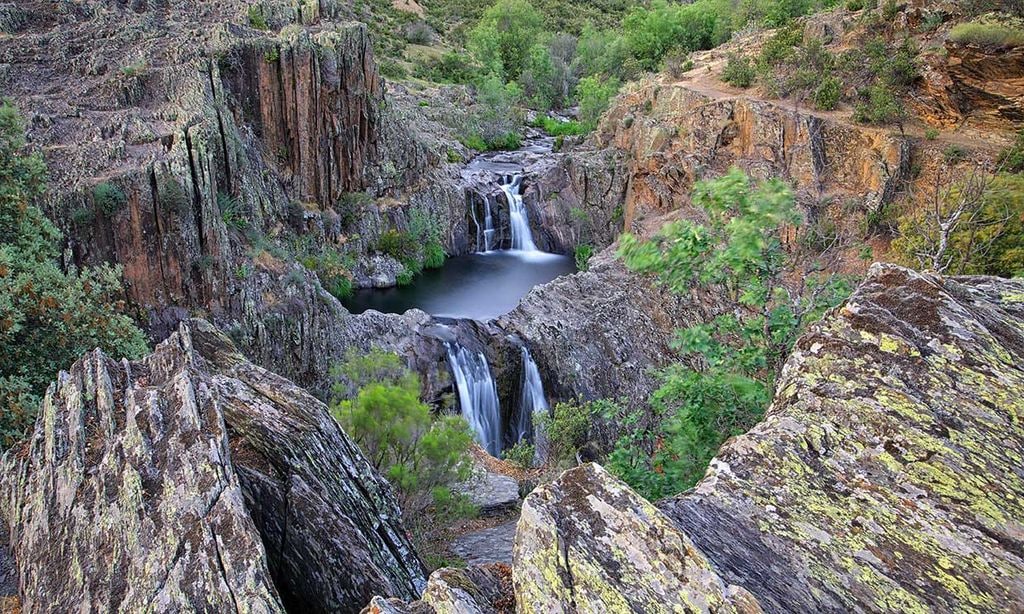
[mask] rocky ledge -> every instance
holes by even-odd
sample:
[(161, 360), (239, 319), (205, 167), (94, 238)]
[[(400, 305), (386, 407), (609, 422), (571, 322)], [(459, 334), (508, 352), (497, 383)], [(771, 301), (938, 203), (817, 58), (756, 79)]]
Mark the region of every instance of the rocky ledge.
[(189, 321), (142, 362), (116, 362), (97, 351), (81, 359), (48, 390), (32, 439), (4, 456), (0, 476), (0, 511), (8, 522), (24, 611), (138, 610), (273, 611), (356, 611), (376, 593), (414, 598), (425, 584), (424, 572), (408, 540), (388, 484), (375, 473), (323, 404), (290, 382), (246, 361), (225, 337), (203, 321)]

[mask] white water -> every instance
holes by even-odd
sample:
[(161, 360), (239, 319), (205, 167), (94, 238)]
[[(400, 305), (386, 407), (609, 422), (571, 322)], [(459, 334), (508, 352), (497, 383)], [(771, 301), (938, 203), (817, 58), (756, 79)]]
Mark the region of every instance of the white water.
[(484, 251), (491, 251), (493, 244), (493, 236), (495, 232), (493, 224), (493, 220), (490, 196), (485, 196), (485, 224), (483, 234), (483, 243)]
[(512, 249), (527, 252), (538, 252), (532, 236), (529, 223), (528, 213), (519, 191), (522, 177), (514, 174), (508, 182), (502, 183), (501, 188), (508, 200), (510, 213), (510, 225), (512, 241)]
[(517, 440), (523, 440), (530, 433), (531, 423), (536, 432), (536, 421), (534, 417), (538, 414), (547, 412), (549, 408), (538, 368), (527, 348), (521, 347), (523, 376), (522, 380), (521, 403), (517, 429)]
[(498, 457), (501, 451), (500, 408), (496, 385), (491, 374), (486, 358), (482, 353), (474, 353), (461, 346), (446, 343), (446, 349), (458, 392), (462, 414), (473, 430), (479, 443), (493, 456)]

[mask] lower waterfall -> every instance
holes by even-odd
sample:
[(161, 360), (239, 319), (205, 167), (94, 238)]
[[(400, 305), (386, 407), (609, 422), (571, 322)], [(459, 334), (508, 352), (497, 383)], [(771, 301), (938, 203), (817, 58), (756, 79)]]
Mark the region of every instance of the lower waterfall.
[(522, 197), (519, 193), (522, 177), (515, 174), (506, 182), (501, 184), (501, 188), (508, 199), (511, 236), (511, 249), (529, 252), (535, 252), (539, 251), (534, 242), (530, 227), (528, 213)]
[(523, 376), (522, 380), (521, 403), (517, 426), (517, 441), (522, 441), (532, 435), (539, 454), (541, 446), (541, 434), (537, 428), (535, 416), (540, 413), (547, 413), (549, 406), (544, 391), (542, 382), (537, 365), (526, 347), (521, 347)]
[(477, 440), (492, 456), (500, 457), (502, 447), (500, 405), (496, 386), (484, 353), (474, 353), (462, 346), (445, 343), (450, 364), (457, 388), (462, 414), (473, 430)]

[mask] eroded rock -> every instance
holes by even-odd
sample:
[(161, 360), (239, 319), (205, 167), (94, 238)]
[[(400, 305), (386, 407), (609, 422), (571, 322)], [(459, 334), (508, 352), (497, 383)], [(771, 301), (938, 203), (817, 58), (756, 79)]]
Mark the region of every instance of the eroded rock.
[(692, 542), (664, 514), (596, 464), (587, 464), (568, 471), (552, 483), (536, 490), (525, 501), (515, 541), (513, 572), (517, 609), (522, 614), (537, 612), (761, 612), (755, 600), (741, 588), (727, 586)]
[(374, 598), (362, 614), (513, 614), (516, 610), (512, 587), (511, 568), (505, 564), (489, 564), (459, 569), (444, 568), (436, 571), (431, 575), (421, 600), (411, 603), (405, 603), (395, 599)]
[(223, 335), (203, 321), (189, 321), (142, 362), (116, 362), (97, 351), (83, 358), (48, 389), (32, 439), (3, 457), (0, 509), (8, 521), (25, 611), (142, 610), (282, 611), (284, 605), (310, 611), (357, 611), (374, 593), (414, 598), (425, 578), (402, 526), (398, 508), (386, 484), (373, 470), (319, 401), (284, 379), (246, 361)]

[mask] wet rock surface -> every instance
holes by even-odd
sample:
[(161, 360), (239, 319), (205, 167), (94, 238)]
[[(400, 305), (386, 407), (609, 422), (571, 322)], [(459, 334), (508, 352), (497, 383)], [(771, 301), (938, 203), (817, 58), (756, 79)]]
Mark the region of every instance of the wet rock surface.
[(300, 605), (308, 611), (355, 611), (375, 593), (413, 597), (423, 582), (423, 573), (402, 528), (398, 509), (386, 484), (371, 468), (321, 403), (291, 383), (247, 362), (224, 336), (203, 321), (190, 321), (141, 362), (115, 362), (97, 351), (80, 360), (49, 389), (32, 439), (3, 456), (0, 484), (0, 508), (8, 522), (25, 611), (71, 611), (80, 609), (171, 610), (187, 607), (220, 611), (282, 611), (284, 605)]
[(1024, 600), (1024, 564), (1020, 527), (1024, 525), (1024, 482), (1019, 471), (1024, 459), (1024, 434), (1019, 421), (1024, 411), (1024, 283), (993, 278), (942, 278), (888, 265), (876, 265), (851, 298), (802, 337), (784, 369), (774, 403), (762, 423), (724, 446), (695, 490), (659, 505), (700, 548), (726, 581), (745, 586), (770, 612), (923, 611), (1014, 611)]

